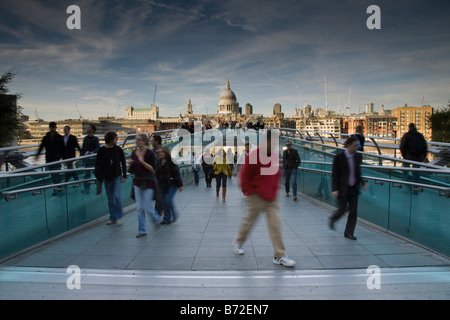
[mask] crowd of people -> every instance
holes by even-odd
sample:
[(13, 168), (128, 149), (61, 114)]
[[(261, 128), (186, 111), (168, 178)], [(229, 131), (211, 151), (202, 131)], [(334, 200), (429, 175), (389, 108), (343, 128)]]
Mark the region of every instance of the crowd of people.
[(240, 129), (244, 130), (253, 129), (257, 131), (262, 130), (266, 127), (263, 122), (258, 121), (254, 123), (250, 121), (241, 124), (239, 121), (221, 121), (216, 123), (214, 127), (210, 120), (203, 124), (199, 121), (194, 122), (192, 121), (190, 122), (186, 122), (181, 125), (180, 129), (184, 129), (190, 133), (193, 133), (197, 131), (204, 131), (212, 129), (231, 129), (240, 130)]
[[(145, 134), (139, 134), (135, 137), (136, 149), (126, 162), (124, 151), (117, 145), (118, 137), (115, 132), (109, 132), (104, 136), (105, 144), (100, 147), (99, 140), (95, 135), (96, 127), (90, 124), (81, 148), (75, 136), (70, 134), (70, 127), (64, 127), (64, 136), (58, 135), (56, 123), (51, 122), (49, 126), (50, 130), (42, 140), (36, 157), (46, 148), (46, 162), (51, 163), (50, 170), (61, 170), (60, 159), (70, 159), (66, 163), (67, 169), (73, 169), (73, 160), (77, 149), (81, 155), (95, 155), (95, 159), (91, 157), (84, 159), (85, 166), (95, 166), (94, 173), (98, 182), (97, 194), (100, 194), (103, 185), (106, 191), (110, 216), (107, 225), (122, 224), (121, 184), (127, 180), (127, 171), (133, 175), (132, 196), (135, 200), (138, 220), (138, 239), (147, 235), (146, 215), (150, 216), (151, 220), (155, 226), (174, 223), (179, 217), (174, 204), (175, 193), (183, 191), (183, 183), (178, 165), (172, 158), (170, 149), (162, 146), (162, 138), (158, 135), (152, 135), (151, 139)], [(283, 155), (283, 168), (272, 174), (261, 174), (261, 169), (270, 166), (270, 162), (262, 161), (260, 156), (261, 144), (254, 150), (250, 150), (250, 143), (245, 144), (245, 149), (239, 156), (230, 149), (219, 148), (213, 155), (207, 147), (202, 154), (192, 154), (192, 169), (194, 173), (194, 184), (199, 185), (200, 170), (203, 170), (206, 187), (211, 189), (213, 179), (216, 179), (216, 197), (220, 198), (220, 189), (222, 189), (222, 201), (226, 203), (227, 181), (233, 176), (239, 176), (239, 183), (245, 197), (248, 211), (233, 242), (234, 252), (239, 255), (244, 254), (243, 245), (254, 223), (261, 212), (265, 212), (268, 220), (270, 238), (274, 249), (273, 263), (291, 267), (295, 265), (295, 261), (286, 255), (281, 233), (277, 194), (281, 174), (284, 175), (286, 197), (289, 197), (292, 188), (293, 201), (297, 201), (297, 169), (301, 162), (298, 151), (293, 148), (291, 141), (287, 141)], [(345, 151), (334, 156), (332, 168), (332, 194), (337, 200), (337, 209), (329, 218), (329, 227), (334, 230), (334, 224), (349, 210), (344, 236), (352, 240), (356, 240), (354, 233), (357, 217), (357, 204), (361, 184), (367, 191), (368, 184), (363, 183), (360, 168), (365, 139), (362, 127), (358, 127), (355, 134), (349, 136), (345, 143)], [(410, 131), (402, 138), (400, 148), (404, 159), (422, 163), (426, 158), (427, 148), (425, 139), (416, 129), (414, 124), (410, 124)], [(271, 130), (264, 130), (265, 136), (261, 142), (271, 161), (278, 163), (279, 153), (271, 151)], [(79, 180), (75, 170), (69, 170), (66, 176), (66, 182), (71, 178)], [(53, 183), (60, 182), (57, 174), (52, 174)], [(83, 192), (89, 193), (89, 185), (85, 184)], [(90, 178), (90, 172), (86, 172), (85, 179)], [(248, 161), (253, 155), (255, 162)]]

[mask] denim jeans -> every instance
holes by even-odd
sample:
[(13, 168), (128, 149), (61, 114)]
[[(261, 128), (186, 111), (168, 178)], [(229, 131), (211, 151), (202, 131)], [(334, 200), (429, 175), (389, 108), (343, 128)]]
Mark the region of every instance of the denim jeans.
[(177, 213), (174, 206), (173, 199), (178, 189), (176, 186), (170, 186), (168, 192), (163, 194), (164, 208), (164, 215), (163, 222), (167, 223), (171, 223), (176, 221), (177, 217)]
[(293, 195), (296, 196), (297, 194), (297, 169), (285, 169), (285, 189), (286, 193), (289, 193), (290, 189), (290, 182), (292, 179), (292, 187)]
[(222, 185), (222, 188), (226, 188), (227, 186), (227, 175), (226, 175), (222, 172), (215, 176), (216, 178), (216, 188), (220, 188)]
[(104, 185), (108, 200), (108, 204), (110, 215), (110, 221), (115, 222), (120, 219), (121, 219), (123, 214), (122, 210), (121, 191), (122, 179), (121, 175), (115, 178), (111, 179), (104, 179)]
[(157, 213), (153, 207), (153, 201), (154, 189), (148, 188), (144, 189), (134, 186), (134, 191), (136, 203), (136, 207), (138, 215), (138, 233), (147, 233), (146, 222), (146, 212), (150, 215), (154, 224), (160, 223), (162, 217)]
[(199, 182), (199, 173), (200, 169), (193, 169), (194, 177), (194, 181), (197, 186)]

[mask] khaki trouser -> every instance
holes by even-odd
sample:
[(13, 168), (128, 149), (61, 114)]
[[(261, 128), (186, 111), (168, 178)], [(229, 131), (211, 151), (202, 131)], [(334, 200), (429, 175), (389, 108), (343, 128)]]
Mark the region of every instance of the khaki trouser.
[(279, 212), (278, 201), (277, 199), (270, 201), (265, 200), (256, 194), (253, 194), (246, 197), (247, 207), (247, 214), (242, 221), (236, 240), (240, 244), (244, 243), (254, 223), (261, 212), (266, 211), (269, 233), (274, 250), (274, 257), (279, 258), (285, 256), (285, 249), (281, 235), (281, 228)]

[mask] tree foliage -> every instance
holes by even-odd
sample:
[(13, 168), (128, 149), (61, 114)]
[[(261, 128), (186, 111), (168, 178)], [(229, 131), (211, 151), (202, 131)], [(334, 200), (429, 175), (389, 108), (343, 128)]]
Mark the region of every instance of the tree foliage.
[(429, 118), (430, 123), (432, 131), (432, 141), (445, 142), (450, 143), (450, 99), (447, 106), (439, 109), (432, 114)]
[(7, 86), (14, 78), (15, 74), (8, 70), (0, 79), (0, 148), (8, 145), (15, 140), (19, 133), (22, 128), (22, 124), (20, 123), (19, 118), (22, 109), (17, 103), (21, 96), (20, 94), (11, 94)]

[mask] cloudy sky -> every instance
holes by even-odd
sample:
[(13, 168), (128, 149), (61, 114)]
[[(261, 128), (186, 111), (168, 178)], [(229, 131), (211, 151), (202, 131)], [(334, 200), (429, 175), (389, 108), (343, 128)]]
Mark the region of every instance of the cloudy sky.
[[(20, 101), (26, 115), (35, 118), (35, 107), (40, 117), (49, 120), (78, 118), (77, 105), (84, 118), (95, 119), (99, 116), (114, 115), (125, 117), (125, 106), (150, 107), (154, 98), (154, 88), (157, 83), (156, 103), (160, 108), (160, 116), (175, 116), (184, 112), (189, 98), (195, 113), (216, 113), (218, 100), (228, 78), (241, 106), (251, 102), (255, 113), (271, 115), (274, 103), (281, 103), (283, 113), (293, 116), (295, 108), (310, 104), (315, 108), (325, 106), (324, 75), (327, 80), (327, 101), (330, 110), (345, 109), (351, 88), (351, 112), (363, 111), (366, 103), (373, 102), (378, 112), (382, 103), (389, 109), (404, 105), (417, 106), (423, 102), (436, 107), (445, 106), (450, 98), (450, 1), (422, 0), (341, 0), (183, 0), (166, 1), (162, 0), (78, 0), (0, 0), (0, 74), (13, 70), (16, 75), (10, 89), (23, 95)], [(65, 24), (70, 15), (65, 11), (73, 3), (81, 8), (81, 30), (69, 30)], [(371, 15), (366, 12), (372, 3), (378, 5), (381, 11), (381, 30), (368, 30), (366, 22)]]

